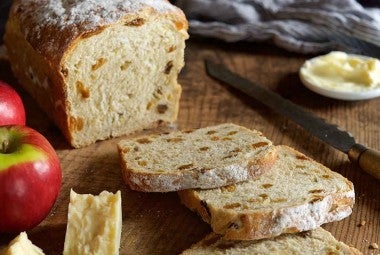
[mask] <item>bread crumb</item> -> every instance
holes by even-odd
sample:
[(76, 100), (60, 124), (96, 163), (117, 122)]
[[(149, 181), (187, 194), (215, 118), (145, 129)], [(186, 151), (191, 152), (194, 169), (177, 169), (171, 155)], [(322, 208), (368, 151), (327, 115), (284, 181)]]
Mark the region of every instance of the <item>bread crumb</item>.
[(356, 225), (359, 227), (361, 227), (365, 225), (367, 223), (365, 222), (367, 221), (363, 220), (358, 224)]
[(371, 243), (369, 246), (370, 249), (379, 249), (379, 247), (377, 243)]

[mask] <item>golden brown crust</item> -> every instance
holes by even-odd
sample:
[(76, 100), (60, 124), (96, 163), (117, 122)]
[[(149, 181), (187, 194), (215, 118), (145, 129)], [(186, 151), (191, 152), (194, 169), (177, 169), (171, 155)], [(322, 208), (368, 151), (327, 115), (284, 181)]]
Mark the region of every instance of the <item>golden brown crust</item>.
[[(145, 6), (138, 10), (130, 10), (121, 8), (117, 9), (120, 13), (115, 20), (108, 20), (104, 17), (100, 16), (100, 20), (96, 23), (92, 24), (89, 19), (78, 20), (77, 22), (65, 22), (64, 18), (68, 19), (71, 17), (60, 17), (56, 14), (52, 17), (46, 17), (46, 20), (41, 20), (42, 12), (46, 11), (46, 7), (50, 2), (46, 0), (14, 0), (8, 17), (18, 20), (22, 24), (19, 28), (27, 42), (40, 54), (44, 57), (47, 62), (53, 65), (59, 65), (64, 57), (76, 43), (77, 40), (89, 37), (98, 33), (106, 27), (118, 22), (129, 22), (136, 18), (138, 13), (144, 12), (148, 15), (156, 11), (151, 6)], [(174, 24), (181, 23), (181, 29), (186, 33), (188, 27), (188, 23), (184, 14), (180, 9), (174, 7), (173, 11), (166, 13), (167, 17), (173, 20)], [(47, 19), (56, 19), (52, 22), (47, 22)], [(94, 14), (102, 10), (92, 10)], [(62, 22), (64, 25), (60, 25)]]
[[(186, 206), (200, 215), (204, 221), (210, 224), (215, 233), (223, 235), (223, 238), (233, 240), (254, 240), (273, 237), (285, 233), (295, 233), (315, 228), (325, 223), (340, 219), (349, 215), (354, 204), (355, 200), (353, 187), (352, 183), (343, 178), (348, 187), (346, 191), (324, 195), (317, 199), (301, 204), (286, 205), (279, 207), (268, 208), (253, 210), (234, 210), (234, 208), (227, 209), (224, 207), (214, 207), (211, 201), (207, 201), (203, 200), (197, 190), (184, 190), (178, 192), (181, 202)], [(287, 146), (281, 146), (285, 149), (297, 156), (306, 157), (307, 160), (313, 161), (313, 160)]]
[(189, 254), (272, 254), (327, 254), (325, 255), (337, 254), (354, 255), (363, 254), (355, 248), (349, 246), (344, 243), (337, 240), (327, 231), (321, 228), (317, 228), (317, 229), (296, 234), (286, 234), (273, 238), (255, 241), (229, 240), (224, 239), (222, 236), (215, 233), (211, 233), (206, 236), (200, 241), (194, 244), (188, 249), (181, 253), (182, 255)]
[[(30, 43), (25, 40), (22, 35), (20, 21), (14, 15), (10, 15), (6, 27), (6, 33), (4, 37), (4, 43), (7, 45), (12, 45), (12, 47), (8, 46), (8, 52), (11, 63), (20, 63), (19, 59), (25, 59), (23, 63), (15, 65), (11, 65), (12, 70), (25, 90), (29, 92), (38, 102), (40, 107), (45, 110), (49, 117), (54, 120), (57, 126), (60, 127), (66, 137), (70, 142), (71, 136), (69, 131), (66, 127), (68, 126), (68, 117), (66, 113), (67, 105), (67, 101), (64, 100), (65, 96), (64, 83), (63, 78), (55, 72), (43, 56), (33, 49)], [(38, 79), (44, 82), (46, 81), (47, 85), (44, 89), (37, 86), (30, 80)], [(33, 66), (34, 70), (27, 69)]]
[[(194, 190), (185, 190), (177, 192), (183, 204), (198, 214), (205, 222), (210, 224), (215, 233), (223, 235), (223, 238), (230, 240), (254, 240), (273, 237), (286, 233), (297, 233), (306, 230), (301, 228), (293, 227), (283, 229), (280, 233), (274, 233), (272, 229), (276, 227), (277, 221), (282, 213), (287, 213), (280, 210), (278, 211), (270, 211), (266, 210), (258, 211), (237, 212), (231, 209), (227, 210), (213, 207), (205, 201), (200, 199)], [(329, 210), (338, 209), (333, 206), (339, 203), (339, 211), (350, 210), (354, 203), (353, 199), (346, 198), (342, 199), (336, 198), (334, 203), (331, 203)], [(297, 210), (297, 206), (286, 208), (290, 211), (292, 210)], [(309, 229), (313, 229), (310, 226)]]

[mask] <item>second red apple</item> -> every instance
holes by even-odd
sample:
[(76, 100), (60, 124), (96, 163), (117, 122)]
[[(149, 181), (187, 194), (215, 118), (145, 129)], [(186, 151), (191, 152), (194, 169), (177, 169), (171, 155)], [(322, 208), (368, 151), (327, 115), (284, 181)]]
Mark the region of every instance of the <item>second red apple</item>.
[(59, 159), (55, 151), (46, 138), (36, 131), (26, 126), (0, 126), (0, 232), (17, 233), (34, 227), (40, 223), (49, 213), (59, 193), (61, 185), (62, 175)]
[(25, 125), (26, 119), (25, 115), (25, 111), (23, 103), (20, 97), (16, 91), (9, 85), (4, 82), (0, 81), (0, 126), (7, 125)]

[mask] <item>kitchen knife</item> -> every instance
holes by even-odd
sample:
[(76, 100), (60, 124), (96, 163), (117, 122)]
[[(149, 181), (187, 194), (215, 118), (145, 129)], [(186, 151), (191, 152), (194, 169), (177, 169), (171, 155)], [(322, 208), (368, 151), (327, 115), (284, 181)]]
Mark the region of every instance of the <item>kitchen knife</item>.
[(216, 64), (209, 60), (205, 60), (207, 72), (210, 76), (227, 84), (239, 90), (264, 104), (278, 113), (287, 117), (308, 131), (308, 132), (337, 149), (347, 154), (350, 160), (356, 163), (365, 171), (376, 178), (380, 180), (380, 152), (366, 147), (360, 144), (356, 143), (354, 138), (347, 132), (339, 128), (335, 125), (327, 123), (323, 120), (309, 112), (308, 112), (301, 107), (283, 98), (279, 95), (244, 78), (232, 72), (222, 65)]

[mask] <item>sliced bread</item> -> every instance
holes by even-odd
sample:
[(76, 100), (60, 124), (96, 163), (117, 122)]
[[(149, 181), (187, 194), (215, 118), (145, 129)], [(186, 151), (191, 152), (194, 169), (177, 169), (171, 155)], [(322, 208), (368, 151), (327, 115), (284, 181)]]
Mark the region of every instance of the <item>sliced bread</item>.
[(97, 141), (128, 134), (165, 123), (175, 122), (178, 113), (181, 88), (177, 81), (178, 74), (184, 65), (184, 55), (185, 41), (188, 37), (188, 23), (183, 12), (165, 0), (14, 0), (10, 10), (4, 36), (4, 43), (7, 48), (12, 70), (20, 85), (34, 98), (36, 102), (56, 124), (73, 147), (77, 148), (86, 146)]
[(316, 228), (325, 223), (340, 220), (351, 214), (354, 201), (354, 191), (353, 184), (339, 174), (334, 172), (304, 155), (286, 146), (278, 146), (278, 159), (272, 169), (255, 180), (219, 188), (207, 190), (187, 190), (178, 192), (183, 204), (200, 214), (204, 221), (210, 223), (214, 232), (224, 235), (224, 239), (247, 240), (252, 240), (273, 237), (285, 233), (295, 233)]
[(221, 255), (225, 254), (232, 255), (244, 255), (248, 254), (252, 255), (256, 254), (265, 255), (265, 254), (276, 255), (292, 254), (293, 255), (302, 255), (306, 254), (311, 255), (347, 255), (362, 254), (361, 252), (337, 240), (327, 231), (321, 228), (316, 229), (311, 231), (303, 232), (296, 234), (285, 234), (273, 239), (269, 239), (252, 241), (246, 241), (226, 240), (222, 238), (222, 236), (214, 233), (210, 234), (189, 249), (183, 252), (182, 255)]
[(258, 131), (252, 130), (233, 124), (228, 123), (190, 131), (176, 132), (155, 136), (142, 137), (130, 140), (123, 140), (118, 145), (124, 179), (132, 189), (147, 192), (166, 192), (194, 188), (210, 188), (219, 187), (251, 179), (262, 174), (272, 166), (277, 156), (275, 146)]

